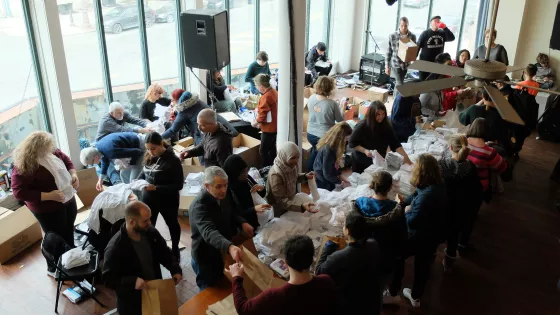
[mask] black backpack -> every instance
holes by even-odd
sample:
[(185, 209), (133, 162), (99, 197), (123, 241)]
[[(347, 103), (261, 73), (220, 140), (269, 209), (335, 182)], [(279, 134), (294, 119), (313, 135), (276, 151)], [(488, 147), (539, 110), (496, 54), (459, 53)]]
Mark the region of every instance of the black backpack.
[(546, 108), (543, 114), (539, 119), (537, 130), (539, 137), (539, 139), (544, 140), (556, 142), (560, 142), (560, 105), (559, 107), (560, 98), (557, 94), (549, 97), (547, 101)]
[(520, 90), (516, 89), (511, 92), (508, 97), (509, 102), (519, 115), (525, 123), (525, 127), (529, 128), (529, 135), (531, 130), (535, 129), (537, 124), (539, 104), (537, 102), (535, 96), (529, 94), (527, 88), (524, 88)]

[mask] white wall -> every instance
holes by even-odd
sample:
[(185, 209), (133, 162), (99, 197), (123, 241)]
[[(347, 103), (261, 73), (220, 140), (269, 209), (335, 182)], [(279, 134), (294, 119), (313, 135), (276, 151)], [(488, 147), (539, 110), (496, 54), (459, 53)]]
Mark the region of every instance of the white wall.
[[(501, 0), (496, 23), (497, 34), (496, 43), (503, 45), (506, 49), (508, 53), (509, 65), (519, 64), (516, 61), (516, 54), (518, 49), (523, 49), (523, 45), (517, 45), (520, 43), (519, 36), (524, 18), (524, 12), (527, 0)], [(488, 19), (488, 28), (490, 27), (491, 15)], [(492, 10), (489, 10), (489, 15), (492, 14)], [(543, 0), (547, 2), (552, 0)], [(532, 2), (536, 0), (531, 0)]]
[(367, 14), (368, 0), (334, 0), (332, 9), (331, 30), (331, 37), (329, 46), (330, 54), (329, 58), (338, 62), (337, 73), (343, 73), (352, 70), (358, 70), (360, 58), (363, 53), (363, 47), (365, 44), (365, 33), (367, 21)]

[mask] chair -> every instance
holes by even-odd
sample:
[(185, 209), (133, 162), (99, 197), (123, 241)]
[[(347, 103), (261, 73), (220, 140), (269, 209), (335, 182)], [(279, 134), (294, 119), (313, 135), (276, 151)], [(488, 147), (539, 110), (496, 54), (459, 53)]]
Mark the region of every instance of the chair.
[[(64, 253), (72, 248), (58, 235), (52, 232), (47, 232), (42, 242), (41, 249), (43, 255), (47, 261), (48, 265), (56, 270), (55, 275), (55, 280), (57, 280), (57, 289), (55, 307), (55, 313), (58, 313), (57, 308), (63, 282), (66, 281), (71, 281), (82, 290), (86, 294), (92, 297), (100, 306), (105, 307), (93, 294), (95, 290), (94, 287), (94, 278), (99, 269), (99, 256), (97, 251), (90, 251), (90, 261), (88, 265), (86, 265), (70, 269), (65, 269), (62, 265), (61, 259)], [(91, 293), (78, 282), (91, 277), (92, 281), (92, 291)]]

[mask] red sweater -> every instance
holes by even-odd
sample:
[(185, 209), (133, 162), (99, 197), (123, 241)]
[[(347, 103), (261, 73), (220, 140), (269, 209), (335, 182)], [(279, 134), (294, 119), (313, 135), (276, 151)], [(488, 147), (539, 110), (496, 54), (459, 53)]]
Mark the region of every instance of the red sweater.
[(235, 307), (239, 315), (273, 315), (277, 314), (302, 315), (313, 315), (336, 314), (336, 300), (335, 287), (334, 283), (328, 275), (320, 275), (315, 277), (310, 282), (300, 285), (293, 285), (288, 283), (281, 287), (266, 290), (257, 296), (251, 299), (247, 299), (245, 291), (243, 288), (243, 277), (236, 277), (233, 280), (233, 292)]
[(469, 148), (471, 149), (471, 153), (469, 154), (468, 159), (476, 166), (477, 170), (478, 178), (479, 176), (483, 189), (483, 191), (487, 191), (489, 185), (490, 171), (500, 173), (507, 169), (507, 162), (498, 154), (496, 150), (486, 145), (483, 147), (477, 147), (473, 145), (469, 144)]
[[(12, 178), (12, 189), (14, 196), (17, 200), (24, 201), (26, 205), (32, 212), (43, 213), (53, 212), (61, 208), (63, 204), (55, 201), (41, 201), (41, 193), (57, 190), (57, 187), (53, 176), (47, 169), (40, 165), (37, 170), (31, 174), (23, 175), (18, 173), (17, 167), (13, 167)], [(73, 170), (74, 166), (71, 160), (68, 156), (58, 149), (53, 154), (63, 161), (67, 170)]]
[[(267, 133), (277, 133), (277, 119), (278, 97), (278, 93), (274, 88), (270, 88), (269, 90), (262, 95), (259, 101), (257, 109), (257, 121), (261, 126), (261, 131)], [(266, 123), (266, 118), (269, 111), (271, 112), (272, 120), (270, 123)]]

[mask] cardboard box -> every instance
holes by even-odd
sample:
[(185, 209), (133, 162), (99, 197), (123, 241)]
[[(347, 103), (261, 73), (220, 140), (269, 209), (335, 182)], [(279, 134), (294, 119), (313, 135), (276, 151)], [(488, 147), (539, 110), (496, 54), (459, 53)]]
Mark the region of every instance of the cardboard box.
[(405, 39), (401, 39), (399, 42), (398, 53), (398, 57), (404, 62), (411, 62), (416, 60), (417, 58), (419, 47), (411, 40), (407, 38)]
[(0, 220), (10, 215), (15, 211), (3, 208), (6, 211), (3, 211), (0, 215)]
[[(180, 213), (184, 216), (188, 216), (188, 210), (191, 204), (196, 198), (196, 196), (188, 196), (180, 195), (179, 204), (179, 209)], [(184, 164), (182, 165), (183, 169), (183, 174), (184, 176), (183, 181), (185, 180), (188, 174), (193, 173), (197, 173), (204, 172), (204, 166), (198, 165), (188, 165)], [(193, 159), (187, 159), (184, 161), (190, 160), (194, 163)]]
[(385, 104), (388, 100), (389, 92), (388, 90), (377, 87), (372, 87), (368, 89), (368, 100), (375, 101), (380, 101)]
[(193, 137), (185, 137), (185, 138), (178, 140), (173, 147), (174, 151), (179, 153), (183, 151), (186, 148), (190, 146), (194, 145), (194, 141)]
[(307, 170), (306, 164), (311, 152), (312, 145), (308, 142), (306, 135), (304, 139), (302, 142), (302, 168), (303, 172), (308, 172), (312, 170)]
[(32, 245), (39, 240), (42, 239), (41, 229), (39, 223), (29, 209), (25, 205), (17, 210), (12, 212), (4, 212), (10, 214), (3, 216), (0, 220), (0, 264), (3, 264), (16, 255)]
[(233, 148), (244, 147), (248, 147), (248, 149), (238, 154), (247, 163), (249, 167), (254, 167), (259, 168), (261, 165), (260, 152), (259, 154), (260, 144), (260, 140), (251, 137), (241, 133), (237, 137), (233, 138), (232, 142)]
[(76, 172), (79, 180), (79, 188), (76, 195), (76, 199), (78, 206), (78, 211), (85, 210), (89, 209), (93, 202), (100, 192), (97, 191), (96, 186), (98, 180), (98, 176), (95, 168), (90, 168), (82, 170)]

